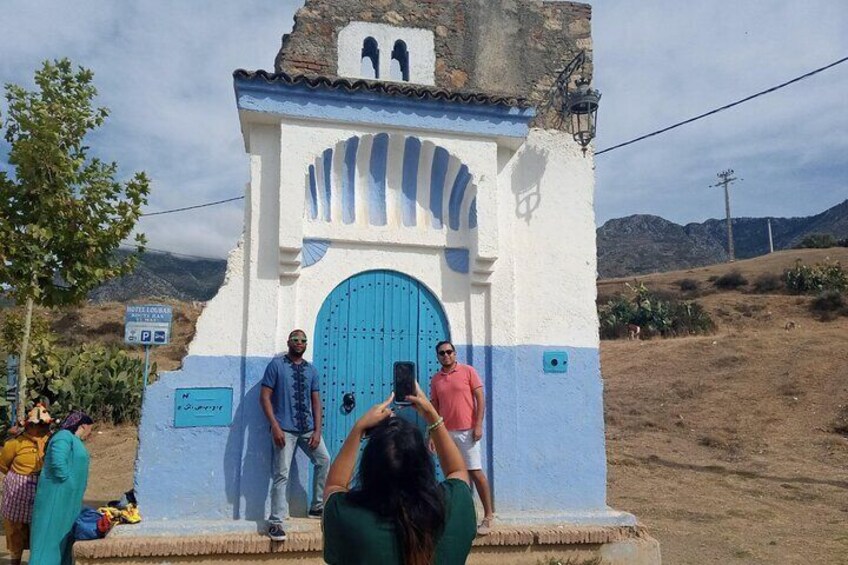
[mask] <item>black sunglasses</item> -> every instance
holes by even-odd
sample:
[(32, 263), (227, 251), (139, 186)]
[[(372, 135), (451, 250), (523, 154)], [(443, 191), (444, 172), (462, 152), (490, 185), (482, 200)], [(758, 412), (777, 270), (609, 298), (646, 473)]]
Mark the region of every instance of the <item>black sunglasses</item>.
[(455, 351), (451, 349), (452, 350), (444, 350), (438, 351), (438, 355), (441, 356), (445, 356), (453, 354)]

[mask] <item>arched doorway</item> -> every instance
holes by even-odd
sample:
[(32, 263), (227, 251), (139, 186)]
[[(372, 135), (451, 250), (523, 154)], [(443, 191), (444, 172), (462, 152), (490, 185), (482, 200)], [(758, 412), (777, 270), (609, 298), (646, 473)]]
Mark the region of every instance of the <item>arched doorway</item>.
[[(446, 317), (439, 301), (426, 287), (413, 278), (395, 271), (375, 270), (357, 274), (338, 285), (323, 302), (316, 321), (313, 361), (322, 377), (321, 386), (324, 414), (323, 435), (330, 453), (335, 456), (354, 423), (368, 408), (388, 397), (392, 390), (393, 365), (397, 361), (412, 361), (416, 363), (420, 385), (425, 392), (429, 391), (430, 376), (439, 368), (434, 351), (436, 342), (450, 337)], [(353, 409), (348, 411), (343, 403), (345, 394), (352, 394), (355, 401)]]

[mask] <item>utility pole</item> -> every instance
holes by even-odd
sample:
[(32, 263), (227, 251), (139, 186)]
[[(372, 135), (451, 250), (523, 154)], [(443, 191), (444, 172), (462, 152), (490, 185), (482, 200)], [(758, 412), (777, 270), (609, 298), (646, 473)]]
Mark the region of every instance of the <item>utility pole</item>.
[(770, 219), (771, 218), (767, 219), (768, 230), (769, 246), (769, 253), (774, 253), (773, 237), (771, 223)]
[(734, 181), (741, 180), (733, 176), (735, 172), (733, 169), (727, 169), (717, 174), (719, 181), (714, 185), (709, 186), (712, 188), (723, 187), (724, 189), (726, 210), (727, 226), (728, 251), (730, 263), (735, 261), (732, 227), (732, 222), (730, 206), (729, 187)]

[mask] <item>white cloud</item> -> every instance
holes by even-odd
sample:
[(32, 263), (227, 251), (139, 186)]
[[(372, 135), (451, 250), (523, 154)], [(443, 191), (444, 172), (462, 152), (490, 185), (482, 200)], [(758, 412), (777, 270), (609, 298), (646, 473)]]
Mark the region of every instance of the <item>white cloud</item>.
[[(248, 172), (233, 94), (231, 74), (235, 68), (272, 69), (282, 34), (290, 29), (297, 0), (200, 1), (8, 0), (3, 4), (4, 33), (0, 35), (0, 81), (31, 84), (32, 74), (43, 59), (65, 57), (94, 70), (101, 104), (109, 106), (113, 116), (91, 140), (95, 153), (120, 163), (122, 175), (145, 169), (154, 181), (149, 212), (191, 205), (242, 195)], [(848, 54), (848, 4), (841, 0), (811, 0), (802, 4), (785, 0), (720, 0), (708, 2), (596, 0), (593, 4), (595, 83), (602, 91), (597, 147), (604, 148), (767, 88)], [(709, 188), (719, 170), (733, 167), (745, 180), (734, 189), (734, 210), (740, 215), (800, 216), (818, 212), (848, 197), (848, 110), (843, 100), (848, 89), (848, 62), (801, 83), (667, 134), (597, 157), (599, 221), (635, 213), (654, 213), (680, 223), (724, 216), (721, 193)], [(153, 248), (222, 258), (235, 244), (243, 229), (242, 203), (141, 220)]]

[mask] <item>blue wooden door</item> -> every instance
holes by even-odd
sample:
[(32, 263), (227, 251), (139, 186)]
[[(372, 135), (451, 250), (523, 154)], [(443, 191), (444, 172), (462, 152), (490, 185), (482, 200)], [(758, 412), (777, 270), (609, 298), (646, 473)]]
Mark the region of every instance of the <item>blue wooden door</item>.
[[(416, 363), (419, 382), (423, 390), (428, 394), (430, 377), (439, 367), (435, 353), (435, 343), (449, 337), (448, 324), (440, 303), (427, 288), (412, 278), (394, 271), (380, 270), (360, 273), (338, 285), (325, 300), (318, 315), (314, 336), (313, 361), (322, 377), (321, 386), (324, 414), (324, 439), (331, 454), (335, 456), (356, 420), (373, 405), (386, 399), (392, 392), (393, 364), (397, 361), (412, 361)], [(353, 395), (355, 407), (350, 411), (345, 410), (344, 396), (349, 393)]]

